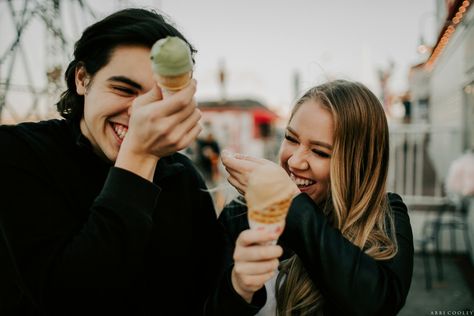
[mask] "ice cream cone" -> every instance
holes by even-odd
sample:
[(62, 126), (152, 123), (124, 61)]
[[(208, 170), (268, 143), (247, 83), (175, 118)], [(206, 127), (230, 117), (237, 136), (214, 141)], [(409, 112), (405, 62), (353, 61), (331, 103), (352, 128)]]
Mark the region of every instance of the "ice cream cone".
[(173, 92), (178, 91), (182, 89), (188, 85), (192, 77), (192, 72), (189, 72), (184, 74), (176, 76), (161, 76), (157, 74), (155, 75), (155, 79), (160, 87), (160, 88), (168, 90)]
[(259, 167), (250, 175), (245, 196), (247, 202), (248, 212), (248, 217), (250, 228), (265, 231), (281, 234), (284, 228), (287, 213), (293, 197), (298, 190), (297, 186), (290, 179), (284, 169), (277, 165), (263, 165)]
[(193, 62), (190, 48), (188, 44), (178, 37), (168, 37), (159, 40), (152, 46), (151, 53), (152, 68), (155, 75), (155, 79), (164, 92), (172, 93), (182, 89), (188, 85), (192, 77)]

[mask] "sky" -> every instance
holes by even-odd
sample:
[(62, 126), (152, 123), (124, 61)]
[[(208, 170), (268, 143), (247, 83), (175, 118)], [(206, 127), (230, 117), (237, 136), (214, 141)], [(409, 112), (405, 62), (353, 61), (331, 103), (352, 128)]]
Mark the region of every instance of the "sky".
[(331, 78), (341, 78), (362, 81), (376, 92), (380, 91), (377, 76), (377, 67), (387, 68), (392, 60), (395, 64), (393, 80), (389, 83), (394, 91), (403, 93), (407, 88), (408, 67), (421, 60), (416, 50), (421, 31), (427, 39), (434, 38), (434, 0), (285, 0), (241, 0), (237, 1), (209, 0), (190, 1), (163, 0), (158, 2), (162, 10), (172, 17), (183, 32), (198, 49), (196, 60), (196, 76), (199, 86), (199, 95), (203, 98), (215, 98), (221, 96), (217, 77), (219, 65), (223, 59), (227, 75), (226, 90), (228, 95), (238, 97), (252, 96), (276, 107), (290, 107), (295, 98), (293, 80), (295, 71), (300, 74), (300, 93), (311, 86)]
[[(380, 89), (377, 77), (377, 68), (388, 69), (390, 62), (394, 63), (393, 74), (389, 84), (392, 91), (402, 93), (407, 89), (408, 68), (424, 59), (416, 51), (421, 34), (429, 43), (435, 40), (435, 0), (209, 0), (151, 0), (121, 1), (104, 0), (100, 1), (86, 1), (100, 18), (122, 7), (133, 6), (160, 9), (198, 50), (194, 75), (198, 82), (197, 100), (209, 100), (220, 98), (223, 90), (228, 98), (254, 98), (279, 111), (285, 111), (290, 108), (296, 97), (310, 87), (329, 79), (338, 78), (361, 81), (379, 95)], [(44, 29), (39, 21), (31, 24), (25, 33), (29, 44), (38, 43), (30, 51), (34, 50), (34, 56), (30, 56), (33, 72), (49, 57), (44, 51)], [(13, 37), (13, 29), (8, 29), (8, 15), (5, 9), (5, 0), (0, 5), (1, 36), (0, 41), (0, 58)], [(78, 38), (73, 35), (83, 28), (78, 21), (80, 13), (73, 9), (63, 11), (62, 29), (73, 38)], [(220, 64), (226, 71), (225, 89), (221, 89), (218, 78)], [(295, 72), (300, 76), (299, 90), (295, 91), (294, 81)], [(1, 67), (2, 75), (1, 79), (5, 77), (5, 67)], [(14, 0), (19, 8), (24, 1)], [(75, 24), (75, 30), (68, 24)], [(94, 21), (89, 18), (86, 23)], [(36, 73), (28, 77), (36, 77)]]

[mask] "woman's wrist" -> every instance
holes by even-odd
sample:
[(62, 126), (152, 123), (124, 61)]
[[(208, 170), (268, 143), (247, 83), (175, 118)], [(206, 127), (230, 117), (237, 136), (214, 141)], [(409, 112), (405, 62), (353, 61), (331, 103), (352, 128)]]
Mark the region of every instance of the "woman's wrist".
[(231, 282), (232, 286), (237, 293), (248, 303), (250, 304), (252, 301), (252, 297), (253, 299), (254, 292), (248, 291), (243, 290), (238, 284), (237, 278), (235, 274), (234, 269), (232, 269), (231, 276)]

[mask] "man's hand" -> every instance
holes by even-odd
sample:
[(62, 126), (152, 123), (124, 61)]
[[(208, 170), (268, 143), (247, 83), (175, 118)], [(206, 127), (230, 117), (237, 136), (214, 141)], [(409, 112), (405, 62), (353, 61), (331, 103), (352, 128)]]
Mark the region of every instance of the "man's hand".
[(121, 146), (115, 165), (131, 171), (151, 180), (157, 162), (159, 158), (172, 154), (186, 147), (192, 143), (201, 131), (201, 127), (198, 123), (201, 117), (201, 112), (197, 109), (194, 97), (196, 90), (196, 80), (192, 81), (188, 86), (180, 91), (163, 99), (160, 89), (156, 84), (151, 90), (135, 99), (132, 106), (127, 134)]

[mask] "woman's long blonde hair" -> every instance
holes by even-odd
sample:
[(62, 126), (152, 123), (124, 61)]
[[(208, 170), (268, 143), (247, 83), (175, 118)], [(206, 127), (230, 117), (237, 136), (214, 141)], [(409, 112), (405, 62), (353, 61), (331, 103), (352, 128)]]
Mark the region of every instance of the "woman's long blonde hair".
[[(290, 121), (303, 103), (312, 99), (331, 112), (335, 124), (333, 151), (330, 166), (330, 189), (325, 205), (321, 205), (331, 225), (340, 230), (343, 236), (376, 260), (386, 260), (391, 258), (397, 253), (394, 225), (386, 194), (386, 180), (388, 171), (389, 151), (389, 132), (384, 110), (376, 96), (362, 84), (343, 80), (336, 80), (315, 87), (306, 92), (296, 103), (290, 117)], [(324, 299), (315, 283), (311, 280), (298, 256), (294, 255), (280, 265), (280, 274), (277, 280), (276, 290), (278, 315), (322, 315)]]

